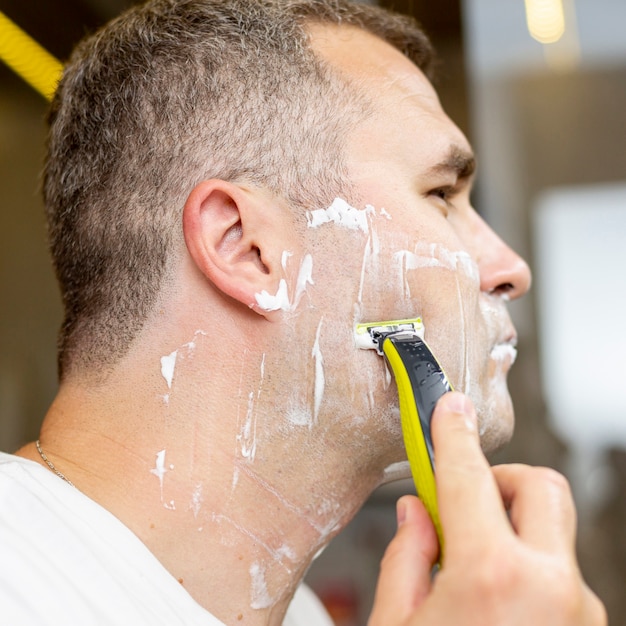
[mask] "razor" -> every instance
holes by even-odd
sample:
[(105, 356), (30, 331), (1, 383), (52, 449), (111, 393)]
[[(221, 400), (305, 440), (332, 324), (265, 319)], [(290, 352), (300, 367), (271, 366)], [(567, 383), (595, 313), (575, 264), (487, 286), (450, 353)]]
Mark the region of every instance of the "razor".
[(435, 406), (439, 398), (453, 389), (443, 369), (424, 340), (424, 326), (421, 318), (358, 324), (355, 331), (356, 344), (359, 348), (376, 350), (378, 354), (385, 357), (394, 375), (398, 392), (403, 437), (413, 479), (418, 495), (424, 504), (434, 524), (440, 544), (440, 563), (443, 557), (443, 535), (438, 511), (436, 487), (434, 474), (435, 466), (430, 424)]

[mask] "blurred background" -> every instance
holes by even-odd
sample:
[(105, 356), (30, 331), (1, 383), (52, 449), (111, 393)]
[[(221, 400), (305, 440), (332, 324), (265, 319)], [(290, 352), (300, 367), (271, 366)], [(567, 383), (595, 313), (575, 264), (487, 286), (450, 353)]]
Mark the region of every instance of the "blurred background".
[[(429, 33), (441, 57), (437, 85), (444, 107), (474, 144), (480, 164), (474, 204), (489, 223), (531, 263), (535, 281), (533, 292), (510, 308), (519, 332), (519, 357), (509, 379), (518, 419), (512, 444), (492, 458), (493, 462), (521, 462), (554, 467), (570, 477), (579, 511), (579, 556), (585, 578), (606, 604), (612, 626), (626, 625), (626, 398), (626, 334), (623, 329), (626, 297), (626, 1), (610, 0), (381, 0), (381, 4), (415, 15)], [(56, 388), (55, 342), (62, 311), (48, 260), (39, 180), (45, 137), (46, 100), (0, 61), (0, 450), (12, 451), (37, 436), (39, 425)], [(359, 626), (366, 623), (380, 558), (395, 529), (395, 499), (412, 488), (408, 482), (402, 482), (376, 491), (354, 522), (319, 557), (308, 574), (308, 582), (325, 601), (338, 626)], [(63, 62), (80, 38), (130, 5), (130, 0), (0, 0), (0, 10)]]

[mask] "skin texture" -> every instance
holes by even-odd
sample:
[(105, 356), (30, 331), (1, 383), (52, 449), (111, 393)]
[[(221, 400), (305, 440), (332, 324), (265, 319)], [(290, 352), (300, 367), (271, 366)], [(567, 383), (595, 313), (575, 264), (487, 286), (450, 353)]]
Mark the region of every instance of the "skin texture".
[[(490, 449), (510, 436), (513, 416), (504, 380), (508, 365), (491, 357), (493, 346), (515, 340), (503, 300), (524, 294), (531, 280), (526, 265), (483, 223), (470, 206), (467, 160), (468, 142), (442, 111), (432, 88), (419, 70), (392, 48), (367, 33), (345, 28), (312, 28), (312, 44), (326, 60), (366, 89), (374, 103), (373, 114), (351, 131), (346, 163), (357, 194), (347, 200), (357, 212), (367, 210), (367, 230), (330, 221), (315, 227), (268, 189), (215, 179), (202, 181), (187, 195), (182, 218), (183, 241), (154, 311), (127, 353), (103, 382), (68, 375), (46, 417), (40, 438), (47, 455), (80, 490), (115, 514), (141, 539), (198, 602), (226, 623), (281, 625), (289, 601), (315, 554), (347, 524), (376, 486), (386, 480), (385, 469), (405, 459), (395, 393), (379, 356), (357, 350), (352, 336), (355, 322), (423, 315), (429, 340), (456, 386), (467, 389), (479, 407), (483, 445)], [(431, 596), (423, 577), (436, 555), (432, 529), (417, 505), (411, 504), (420, 529), (407, 538), (416, 560), (415, 598)], [(442, 494), (443, 526), (450, 525), (449, 558), (451, 594), (470, 558), (462, 553), (465, 531), (454, 524), (457, 487)], [(476, 507), (476, 529), (489, 528), (493, 511), (503, 507), (497, 488), (483, 494), (490, 507)], [(394, 568), (382, 581), (374, 624), (387, 624)], [(480, 482), (492, 480), (473, 430), (471, 453), (458, 457), (462, 467), (480, 464)], [(554, 533), (573, 524), (572, 511), (566, 507), (561, 521), (539, 511), (536, 522), (552, 525)], [(455, 458), (454, 425), (442, 426), (438, 442), (451, 437), (449, 456)], [(564, 547), (563, 569), (575, 577), (575, 558)], [(436, 617), (441, 605), (434, 603), (425, 623), (446, 623)], [(32, 444), (20, 454), (42, 462)], [(504, 538), (489, 554), (507, 554)], [(527, 561), (524, 576), (534, 576), (536, 561)], [(503, 489), (503, 496), (516, 502), (518, 491)], [(473, 503), (467, 502), (457, 517), (464, 520)], [(459, 467), (451, 463), (450, 480), (459, 477)], [(443, 480), (448, 472), (445, 463), (438, 469)]]

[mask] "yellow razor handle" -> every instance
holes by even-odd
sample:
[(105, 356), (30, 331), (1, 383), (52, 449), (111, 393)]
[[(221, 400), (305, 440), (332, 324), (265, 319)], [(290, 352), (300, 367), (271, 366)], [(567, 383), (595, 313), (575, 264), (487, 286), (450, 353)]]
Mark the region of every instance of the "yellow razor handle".
[(423, 338), (425, 329), (422, 320), (419, 318), (357, 324), (355, 331), (355, 345), (363, 349), (373, 349), (385, 357), (393, 372), (398, 392), (402, 428), (405, 446), (413, 478), (418, 495), (424, 504), (433, 522), (440, 545), (439, 563), (443, 563), (444, 541), (438, 510), (435, 476), (434, 450), (432, 442), (430, 424), (435, 406), (440, 397), (453, 389), (445, 373)]
[(452, 389), (446, 375), (423, 339), (418, 334), (404, 331), (389, 334), (380, 340), (383, 352), (393, 371), (397, 385), (404, 442), (413, 478), (418, 495), (424, 504), (434, 524), (440, 545), (439, 563), (443, 561), (444, 545), (442, 529), (439, 516), (434, 471), (434, 452), (430, 428), (431, 419), (437, 400), (443, 395)]

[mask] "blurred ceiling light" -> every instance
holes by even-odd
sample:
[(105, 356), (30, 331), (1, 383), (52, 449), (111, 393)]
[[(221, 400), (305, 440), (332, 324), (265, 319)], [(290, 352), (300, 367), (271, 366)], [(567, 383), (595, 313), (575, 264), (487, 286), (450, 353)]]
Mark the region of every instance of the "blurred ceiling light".
[(526, 16), (529, 31), (532, 37), (543, 44), (555, 43), (559, 41), (565, 32), (565, 13), (562, 0), (525, 0)]

